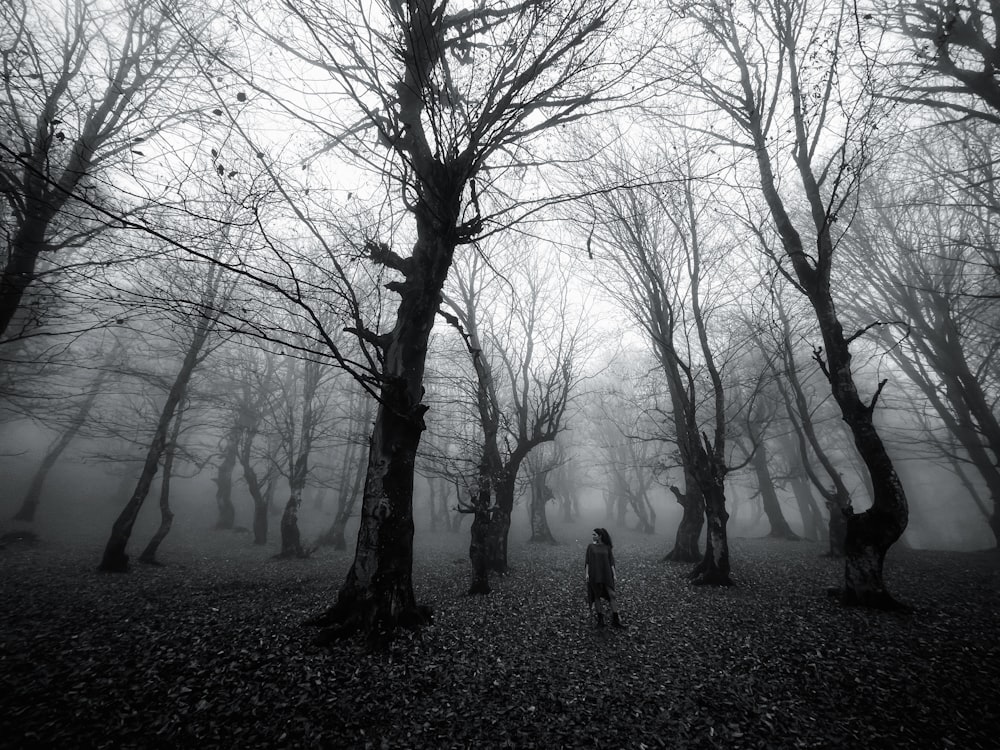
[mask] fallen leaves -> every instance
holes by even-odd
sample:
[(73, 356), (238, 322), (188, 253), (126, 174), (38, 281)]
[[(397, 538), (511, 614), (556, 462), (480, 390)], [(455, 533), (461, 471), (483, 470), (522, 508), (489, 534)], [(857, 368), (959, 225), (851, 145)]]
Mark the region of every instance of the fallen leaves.
[(463, 537), (447, 537), (419, 549), (415, 565), (418, 600), (435, 606), (434, 624), (416, 633), (403, 632), (385, 654), (367, 654), (352, 642), (321, 649), (310, 645), (314, 632), (300, 623), (329, 604), (346, 571), (350, 556), (331, 552), (306, 561), (273, 562), (258, 549), (156, 569), (142, 568), (126, 576), (98, 576), (86, 554), (38, 547), (4, 551), (0, 596), (5, 605), (0, 623), (0, 746), (119, 746), (435, 748), (491, 747), (806, 748), (865, 746), (991, 747), (1000, 718), (1000, 647), (997, 639), (998, 573), (992, 557), (895, 551), (887, 567), (892, 592), (917, 609), (907, 617), (840, 607), (822, 593), (838, 579), (841, 563), (822, 558), (814, 545), (763, 540), (732, 540), (736, 589), (692, 588), (685, 583), (686, 565), (661, 562), (664, 538), (616, 533), (624, 632), (592, 627), (582, 585), (583, 546), (511, 544), (512, 574), (495, 580), (489, 597), (465, 597), (469, 573)]

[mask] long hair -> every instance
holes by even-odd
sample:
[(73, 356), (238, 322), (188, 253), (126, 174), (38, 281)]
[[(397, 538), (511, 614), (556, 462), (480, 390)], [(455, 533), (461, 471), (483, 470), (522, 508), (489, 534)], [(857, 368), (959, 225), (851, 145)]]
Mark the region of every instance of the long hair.
[(601, 542), (609, 547), (609, 548), (613, 548), (613, 544), (610, 536), (608, 532), (605, 528), (595, 528), (594, 531), (598, 535)]

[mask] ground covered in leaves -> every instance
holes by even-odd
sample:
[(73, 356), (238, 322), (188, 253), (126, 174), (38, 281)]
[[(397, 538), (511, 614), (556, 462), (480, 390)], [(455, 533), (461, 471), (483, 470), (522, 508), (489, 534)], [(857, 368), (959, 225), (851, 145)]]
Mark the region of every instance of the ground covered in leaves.
[(511, 542), (511, 572), (488, 597), (465, 597), (470, 572), (462, 536), (419, 536), (415, 574), (419, 601), (434, 606), (435, 622), (419, 633), (401, 636), (386, 653), (368, 653), (355, 641), (319, 648), (302, 622), (331, 603), (349, 565), (350, 553), (323, 550), (308, 560), (278, 561), (241, 539), (219, 533), (172, 548), (161, 568), (137, 566), (127, 575), (98, 575), (99, 548), (11, 544), (0, 553), (0, 747), (481, 748), (523, 747), (810, 748), (894, 747), (993, 748), (1000, 744), (1000, 574), (993, 554), (893, 550), (886, 573), (892, 591), (915, 609), (908, 615), (842, 608), (824, 593), (840, 579), (841, 563), (823, 558), (816, 544), (733, 538), (734, 589), (693, 588), (685, 583), (686, 565), (660, 562), (669, 540), (614, 530), (625, 632), (594, 628), (584, 603), (582, 562), (588, 527), (555, 529), (563, 541), (556, 546)]

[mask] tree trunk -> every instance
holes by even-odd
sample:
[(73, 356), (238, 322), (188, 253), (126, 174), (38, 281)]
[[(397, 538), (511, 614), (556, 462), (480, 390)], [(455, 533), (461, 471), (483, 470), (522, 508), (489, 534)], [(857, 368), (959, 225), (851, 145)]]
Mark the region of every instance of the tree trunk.
[(301, 543), (301, 538), (298, 526), (298, 513), (302, 497), (302, 487), (292, 487), (289, 499), (286, 504), (282, 515), (280, 527), (281, 537), (281, 550), (277, 557), (284, 559), (307, 557), (306, 552)]
[(232, 478), (237, 460), (239, 431), (238, 423), (231, 428), (226, 438), (216, 478), (216, 499), (218, 511), (218, 518), (215, 526), (216, 530), (231, 530), (235, 523), (235, 509), (232, 502)]
[(712, 455), (699, 446), (694, 456), (694, 472), (704, 500), (704, 510), (707, 528), (706, 541), (706, 550), (701, 562), (690, 572), (689, 578), (694, 585), (733, 585), (730, 575), (730, 562), (728, 546), (727, 526), (729, 515), (725, 507), (726, 503), (724, 487), (724, 470), (717, 466)]
[(783, 514), (774, 486), (769, 467), (766, 443), (762, 436), (756, 436), (759, 441), (751, 461), (753, 465), (764, 512), (768, 519), (770, 526), (769, 537), (795, 541), (800, 538), (791, 530)]
[(646, 534), (651, 534), (655, 533), (655, 527), (653, 522), (650, 517), (652, 509), (644, 492), (634, 492), (629, 489), (628, 496), (628, 501), (630, 506), (637, 517), (637, 530)]
[(74, 417), (65, 430), (49, 447), (47, 452), (35, 474), (18, 512), (14, 515), (13, 520), (33, 522), (44, 484), (48, 474), (58, 461), (62, 454), (84, 425), (107, 376), (110, 364), (108, 360), (97, 374)]
[(529, 513), (531, 529), (531, 536), (529, 541), (533, 543), (545, 543), (554, 544), (555, 540), (548, 525), (546, 510), (547, 504), (555, 497), (546, 483), (547, 472), (539, 472), (532, 477), (529, 504)]
[(388, 638), (397, 627), (415, 628), (430, 621), (430, 609), (417, 605), (412, 584), (413, 519), (412, 514), (413, 469), (419, 440), (424, 427), (423, 417), (426, 407), (414, 400), (406, 382), (398, 378), (386, 379), (370, 443), (369, 456), (355, 559), (339, 592), (337, 602), (323, 614), (311, 620), (309, 624), (325, 626), (317, 640), (321, 644), (360, 630), (374, 643)]
[(699, 562), (702, 558), (699, 541), (705, 518), (704, 503), (696, 485), (692, 482), (687, 485), (690, 489), (687, 493), (683, 493), (675, 486), (669, 487), (683, 510), (683, 514), (676, 533), (674, 547), (663, 559), (664, 561), (683, 562)]
[(490, 530), (492, 515), (492, 496), (488, 460), (485, 453), (480, 461), (476, 486), (469, 511), (474, 516), (470, 530), (469, 556), (473, 571), (473, 579), (467, 595), (487, 595), (492, 590), (489, 583), (490, 561)]
[(140, 510), (147, 496), (158, 468), (159, 461), (167, 442), (168, 429), (178, 406), (186, 393), (189, 380), (199, 360), (201, 351), (214, 323), (207, 315), (202, 315), (184, 360), (164, 403), (161, 413), (144, 461), (143, 468), (135, 488), (127, 504), (113, 525), (111, 534), (107, 543), (99, 570), (106, 572), (124, 572), (128, 570), (129, 558), (125, 551)]
[(799, 474), (790, 479), (792, 489), (802, 521), (804, 538), (813, 541), (822, 541), (828, 537), (828, 531), (824, 530), (820, 510), (812, 493), (809, 483)]
[(487, 552), (490, 570), (499, 575), (505, 575), (509, 572), (508, 559), (508, 538), (511, 521), (511, 513), (500, 503), (498, 497), (498, 504), (494, 510), (489, 529), (489, 536), (487, 544)]
[(37, 262), (42, 253), (49, 249), (46, 240), (47, 229), (52, 217), (66, 199), (60, 195), (54, 194), (45, 198), (32, 195), (25, 196), (28, 206), (23, 224), (18, 228), (8, 247), (8, 255), (0, 277), (0, 338), (3, 338), (21, 307), (23, 295), (35, 279)]
[(169, 506), (170, 486), (172, 470), (184, 412), (184, 406), (179, 406), (174, 422), (170, 440), (165, 449), (159, 503), (161, 518), (159, 527), (139, 557), (140, 562), (146, 564), (159, 564), (156, 559), (156, 553), (160, 545), (171, 529), (174, 516)]

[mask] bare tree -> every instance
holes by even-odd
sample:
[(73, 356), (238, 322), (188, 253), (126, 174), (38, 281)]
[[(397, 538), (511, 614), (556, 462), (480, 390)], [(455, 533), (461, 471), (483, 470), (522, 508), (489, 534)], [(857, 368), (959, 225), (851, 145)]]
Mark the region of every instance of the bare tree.
[[(904, 532), (908, 516), (906, 493), (872, 417), (885, 381), (867, 398), (861, 396), (852, 370), (850, 345), (868, 330), (846, 333), (832, 293), (832, 273), (839, 237), (837, 220), (847, 219), (857, 196), (858, 183), (873, 155), (875, 130), (885, 121), (883, 103), (872, 91), (871, 68), (865, 64), (868, 40), (851, 38), (861, 32), (850, 3), (801, 0), (770, 0), (764, 3), (685, 5), (685, 9), (697, 23), (703, 44), (693, 55), (677, 54), (676, 73), (692, 96), (705, 103), (714, 122), (703, 128), (730, 147), (752, 155), (757, 180), (782, 251), (773, 260), (811, 304), (824, 343), (813, 350), (872, 480), (875, 494), (870, 509), (848, 517), (844, 586), (840, 591), (843, 602), (879, 606), (895, 606), (884, 584), (882, 572), (885, 553)], [(806, 206), (802, 217), (791, 206), (801, 198)]]
[[(726, 390), (722, 375), (724, 344), (709, 330), (713, 310), (721, 304), (709, 281), (709, 266), (715, 262), (704, 230), (710, 204), (698, 195), (695, 178), (697, 155), (688, 143), (682, 156), (655, 184), (600, 193), (589, 201), (592, 228), (590, 253), (601, 262), (601, 272), (610, 271), (608, 288), (647, 336), (667, 387), (672, 425), (685, 476), (686, 492), (674, 491), (687, 512), (704, 513), (708, 530), (705, 554), (690, 576), (695, 583), (731, 585), (724, 478), (729, 470), (726, 453)], [(641, 162), (636, 154), (617, 154), (606, 168), (632, 182), (651, 169), (647, 153)], [(677, 529), (695, 537), (677, 541), (680, 548), (696, 548), (701, 525), (689, 519)]]
[[(847, 251), (865, 271), (854, 280), (857, 287), (865, 289), (866, 311), (895, 326), (880, 330), (892, 358), (919, 388), (927, 402), (959, 444), (989, 489), (994, 505), (986, 517), (995, 538), (1000, 542), (1000, 427), (994, 406), (1000, 389), (1000, 349), (996, 338), (995, 309), (1000, 295), (999, 254), (995, 246), (996, 220), (1000, 213), (1000, 193), (993, 175), (996, 157), (990, 125), (971, 123), (932, 130), (916, 138), (909, 152), (901, 152), (894, 162), (898, 168), (927, 177), (916, 182), (910, 179), (869, 181), (864, 192), (875, 209), (861, 214), (853, 224)], [(858, 304), (847, 299), (845, 306), (857, 310)]]
[[(4, 259), (0, 281), (0, 338), (17, 339), (45, 320), (34, 311), (12, 330), (26, 291), (41, 278), (61, 272), (53, 260), (78, 247), (88, 251), (72, 258), (77, 271), (89, 262), (100, 263), (107, 260), (94, 252), (92, 238), (112, 225), (107, 216), (92, 209), (102, 201), (123, 217), (136, 210), (136, 192), (118, 195), (114, 184), (127, 182), (126, 174), (143, 155), (144, 141), (163, 137), (171, 125), (188, 118), (193, 90), (185, 84), (191, 72), (186, 67), (194, 46), (190, 34), (200, 34), (206, 20), (200, 9), (184, 0), (120, 0), (117, 13), (88, 2), (35, 3), (11, 0), (0, 5), (0, 70), (4, 83), (0, 90), (0, 184), (4, 197), (0, 215), (3, 219)], [(185, 90), (183, 98), (170, 92)]]
[[(179, 406), (187, 394), (191, 376), (210, 351), (207, 345), (218, 324), (219, 311), (225, 303), (227, 291), (223, 282), (221, 268), (212, 265), (205, 269), (195, 269), (195, 279), (199, 270), (206, 272), (201, 281), (201, 296), (191, 302), (191, 306), (184, 317), (190, 316), (184, 357), (170, 385), (163, 403), (144, 458), (142, 470), (131, 496), (113, 525), (99, 569), (106, 572), (124, 572), (128, 569), (129, 557), (125, 552), (135, 522), (151, 487), (169, 438), (169, 429)], [(177, 322), (179, 329), (185, 323)]]
[[(317, 106), (301, 116), (327, 134), (323, 150), (343, 145), (361, 164), (386, 176), (406, 209), (404, 236), (411, 242), (409, 254), (398, 251), (399, 244), (371, 229), (367, 255), (392, 278), (387, 287), (400, 296), (394, 320), (383, 329), (357, 326), (374, 372), (367, 382), (380, 401), (371, 441), (356, 556), (334, 606), (312, 622), (329, 626), (320, 640), (361, 629), (373, 637), (427, 621), (429, 610), (416, 604), (412, 583), (412, 498), (415, 457), (424, 426), (423, 379), (430, 333), (455, 250), (482, 234), (489, 206), (511, 205), (496, 188), (515, 171), (538, 164), (531, 147), (549, 130), (576, 120), (603, 103), (620, 87), (623, 49), (614, 63), (604, 55), (613, 36), (629, 17), (626, 4), (601, 0), (532, 0), (455, 9), (435, 0), (412, 0), (361, 5), (299, 0), (286, 4), (295, 32), (276, 34), (267, 14), (245, 16), (275, 45), (328, 80), (341, 97), (333, 107)], [(285, 110), (295, 110), (297, 98), (279, 99)]]
[(893, 100), (937, 109), (960, 119), (971, 118), (985, 120), (995, 125), (1000, 123), (1000, 81), (997, 77), (996, 61), (1000, 48), (997, 23), (1000, 19), (1000, 11), (991, 0), (908, 0), (884, 6), (880, 15), (886, 28), (903, 34), (912, 41), (912, 55), (895, 62), (899, 72), (898, 89), (885, 92)]
[[(520, 466), (535, 449), (554, 440), (565, 427), (568, 404), (579, 379), (577, 362), (585, 342), (581, 315), (575, 324), (570, 323), (566, 281), (555, 274), (555, 269), (537, 261), (507, 268), (503, 279), (493, 276), (483, 258), (471, 255), (455, 277), (455, 295), (446, 297), (450, 322), (461, 332), (475, 370), (474, 400), (482, 432), (482, 451), (470, 511), (479, 522), (473, 532), (483, 531), (485, 536), (479, 545), (487, 556), (486, 568), (503, 575), (508, 571), (508, 537)], [(509, 307), (502, 301), (511, 285), (521, 290), (520, 303)], [(490, 499), (495, 492), (495, 505)]]

